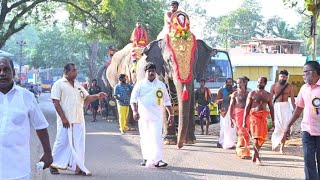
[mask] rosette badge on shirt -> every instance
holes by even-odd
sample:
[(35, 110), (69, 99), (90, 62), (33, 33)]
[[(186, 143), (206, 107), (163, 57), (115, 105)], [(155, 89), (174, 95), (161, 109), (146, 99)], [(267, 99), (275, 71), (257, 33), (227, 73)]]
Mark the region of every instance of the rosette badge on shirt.
[(162, 89), (159, 88), (156, 92), (157, 102), (158, 105), (161, 105), (161, 102), (163, 98), (164, 94), (162, 90)]
[(314, 108), (315, 113), (318, 115), (319, 115), (320, 102), (320, 98), (318, 97), (314, 97), (312, 100), (312, 104)]

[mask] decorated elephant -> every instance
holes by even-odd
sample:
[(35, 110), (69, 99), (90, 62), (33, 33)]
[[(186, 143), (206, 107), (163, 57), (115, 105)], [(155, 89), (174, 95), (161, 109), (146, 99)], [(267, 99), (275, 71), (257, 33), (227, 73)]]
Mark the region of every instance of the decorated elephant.
[(134, 83), (144, 78), (145, 73), (143, 69), (147, 62), (153, 62), (157, 67), (158, 78), (165, 83), (169, 91), (175, 111), (175, 119), (178, 119), (178, 133), (175, 126), (168, 126), (167, 121), (167, 115), (165, 110), (163, 111), (164, 115), (164, 119), (163, 123), (164, 129), (164, 144), (177, 144), (180, 149), (184, 143), (191, 144), (195, 143), (196, 139), (194, 133), (195, 129), (194, 114), (194, 78), (198, 79), (202, 77), (202, 73), (210, 59), (213, 49), (208, 46), (201, 40), (196, 40), (194, 35), (190, 31), (190, 24), (188, 16), (184, 13), (178, 10), (172, 17), (171, 35), (168, 34), (163, 40), (157, 40), (150, 43), (143, 51), (143, 56), (138, 61), (136, 70), (134, 70), (130, 54), (132, 50), (132, 44), (129, 44), (114, 54), (111, 63), (107, 69), (106, 76), (112, 88), (118, 83), (118, 74), (126, 74), (130, 83), (136, 84)]
[[(176, 132), (176, 128), (168, 125), (167, 121), (168, 113), (163, 109), (164, 116), (163, 123), (164, 128), (163, 132), (164, 136), (164, 144), (177, 144), (180, 149), (184, 143), (190, 144), (194, 144), (196, 139), (194, 133), (195, 129), (194, 112), (194, 80), (202, 77), (202, 74), (213, 53), (213, 49), (208, 46), (201, 40), (196, 40), (194, 35), (190, 33), (189, 26), (189, 18), (184, 12), (176, 12), (171, 20), (173, 28), (171, 28), (172, 35), (168, 34), (164, 39), (151, 42), (143, 51), (144, 56), (138, 62), (136, 75), (138, 81), (145, 77), (144, 66), (149, 62), (156, 64), (158, 77), (161, 80), (165, 83), (169, 91), (172, 102), (175, 107), (175, 118), (178, 118), (178, 132)], [(178, 29), (182, 29), (180, 34)]]

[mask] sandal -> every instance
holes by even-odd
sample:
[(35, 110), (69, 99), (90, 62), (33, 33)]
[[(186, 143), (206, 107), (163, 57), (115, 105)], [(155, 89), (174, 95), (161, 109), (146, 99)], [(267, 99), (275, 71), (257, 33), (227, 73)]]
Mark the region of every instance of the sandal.
[(92, 174), (91, 172), (85, 173), (84, 171), (80, 170), (79, 172), (75, 172), (76, 175), (89, 176), (93, 175)]
[(60, 174), (57, 168), (51, 167), (50, 165), (50, 169), (49, 167), (50, 171), (50, 173), (52, 174), (56, 174), (54, 175), (59, 174)]

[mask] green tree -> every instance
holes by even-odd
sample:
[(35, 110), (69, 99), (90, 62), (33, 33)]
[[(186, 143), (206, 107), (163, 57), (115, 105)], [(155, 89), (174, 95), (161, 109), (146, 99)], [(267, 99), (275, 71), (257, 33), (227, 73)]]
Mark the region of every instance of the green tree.
[[(242, 40), (247, 40), (252, 37), (259, 36), (264, 36), (265, 32), (264, 31), (264, 25), (262, 19), (263, 18), (260, 14), (261, 8), (259, 4), (255, 1), (245, 0), (241, 6), (241, 7), (231, 12), (226, 15), (216, 18), (210, 18), (207, 25), (204, 29), (209, 33), (215, 31), (216, 34), (214, 38), (217, 39), (222, 40), (222, 43), (219, 44), (224, 47), (233, 47), (235, 42)], [(216, 41), (211, 41), (214, 42)]]
[(274, 36), (284, 38), (290, 39), (294, 39), (298, 38), (295, 36), (295, 30), (294, 28), (289, 26), (286, 22), (279, 17), (277, 16), (275, 16), (271, 18), (266, 22), (266, 29), (268, 33)]

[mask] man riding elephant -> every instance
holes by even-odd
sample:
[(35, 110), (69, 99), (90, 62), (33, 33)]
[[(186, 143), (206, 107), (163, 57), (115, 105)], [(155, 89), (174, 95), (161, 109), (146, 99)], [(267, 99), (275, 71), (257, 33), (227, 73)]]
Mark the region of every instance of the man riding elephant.
[(147, 32), (142, 28), (142, 24), (141, 21), (137, 21), (136, 23), (136, 27), (133, 31), (130, 39), (133, 44), (131, 53), (131, 57), (133, 65), (133, 71), (137, 70), (136, 69), (136, 66), (138, 58), (137, 52), (141, 54), (143, 48), (148, 44), (149, 44), (149, 38)]

